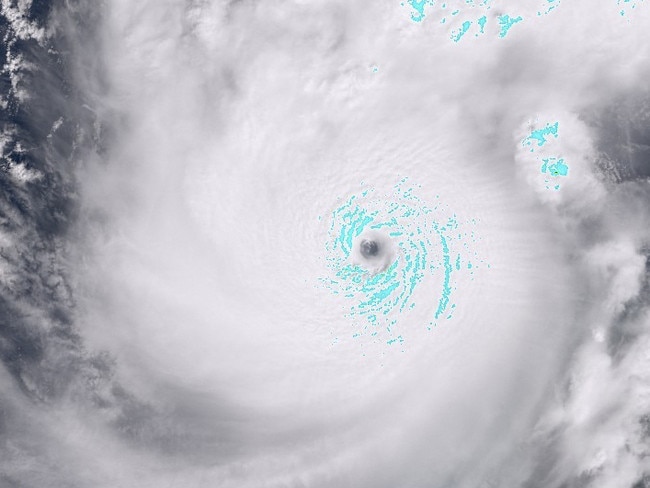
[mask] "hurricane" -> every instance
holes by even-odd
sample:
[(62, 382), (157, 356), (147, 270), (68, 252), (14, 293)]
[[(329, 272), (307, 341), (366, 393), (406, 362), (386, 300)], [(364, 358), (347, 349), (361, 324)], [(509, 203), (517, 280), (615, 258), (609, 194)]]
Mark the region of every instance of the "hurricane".
[(643, 0), (448, 0), (384, 0), (362, 4), (338, 1), (104, 0), (0, 0), (2, 44), (0, 203), (0, 488), (250, 488), (489, 488), (641, 488), (650, 486), (650, 115), (650, 5)]

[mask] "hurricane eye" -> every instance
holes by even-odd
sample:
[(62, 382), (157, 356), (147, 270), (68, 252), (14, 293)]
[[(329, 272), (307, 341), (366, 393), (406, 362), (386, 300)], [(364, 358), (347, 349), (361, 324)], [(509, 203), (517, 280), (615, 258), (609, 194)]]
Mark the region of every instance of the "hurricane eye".
[(377, 256), (379, 252), (379, 246), (377, 242), (373, 240), (363, 239), (360, 244), (360, 252), (365, 258), (369, 258)]

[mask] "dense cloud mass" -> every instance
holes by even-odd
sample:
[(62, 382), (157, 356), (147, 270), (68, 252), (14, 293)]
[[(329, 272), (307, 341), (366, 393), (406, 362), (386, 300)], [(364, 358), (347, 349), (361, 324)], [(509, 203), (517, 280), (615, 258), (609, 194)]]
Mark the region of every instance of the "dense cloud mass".
[[(0, 168), (0, 487), (318, 487), (401, 488), (548, 487), (641, 488), (650, 486), (650, 11), (644, 0), (575, 0), (430, 2), (387, 0), (358, 4), (340, 1), (74, 0), (0, 0), (2, 59)], [(398, 291), (402, 294), (387, 308), (377, 308)]]

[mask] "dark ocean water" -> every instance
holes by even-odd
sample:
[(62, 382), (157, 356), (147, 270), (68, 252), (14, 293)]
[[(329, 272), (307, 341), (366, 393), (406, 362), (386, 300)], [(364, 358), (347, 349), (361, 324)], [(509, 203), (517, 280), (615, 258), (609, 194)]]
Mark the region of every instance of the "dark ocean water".
[[(81, 334), (84, 325), (75, 321), (75, 297), (67, 268), (69, 239), (73, 239), (75, 223), (78, 218), (78, 195), (75, 171), (90, 155), (100, 153), (102, 143), (95, 116), (87, 104), (93, 104), (74, 86), (77, 75), (96, 77), (97, 62), (85, 57), (76, 46), (96, 44), (93, 33), (97, 19), (97, 7), (79, 2), (60, 2), (41, 0), (33, 2), (21, 21), (31, 27), (26, 33), (16, 32), (21, 26), (0, 15), (1, 57), (4, 68), (0, 79), (4, 109), (0, 111), (3, 146), (0, 167), (0, 223), (4, 239), (1, 250), (3, 277), (0, 287), (0, 358), (7, 375), (0, 400), (0, 487), (78, 486), (74, 473), (52, 464), (53, 460), (39, 441), (40, 436), (48, 436), (35, 419), (48, 423), (52, 410), (64, 396), (72, 394), (82, 403), (100, 411), (116, 410), (111, 421), (117, 430), (127, 434), (133, 430), (140, 407), (134, 397), (111, 382), (112, 370), (110, 357), (85, 350)], [(50, 30), (49, 35), (41, 37), (33, 33), (39, 29)], [(22, 179), (17, 173), (32, 175)]]
[[(5, 259), (11, 270), (12, 280), (3, 283), (2, 304), (2, 360), (25, 393), (37, 397), (48, 397), (54, 383), (58, 381), (54, 378), (41, 378), (27, 387), (27, 375), (37, 375), (50, 347), (49, 335), (55, 327), (73, 346), (70, 312), (72, 301), (60, 262), (60, 250), (75, 214), (75, 183), (72, 175), (73, 161), (73, 145), (78, 122), (72, 117), (73, 95), (63, 57), (55, 51), (54, 44), (41, 45), (32, 38), (20, 39), (9, 22), (2, 17), (2, 54), (4, 67), (18, 56), (23, 60), (14, 71), (5, 70), (2, 77), (3, 98), (7, 107), (2, 112), (2, 125), (5, 142), (2, 157), (3, 171), (0, 175), (2, 188), (2, 223), (4, 231), (12, 238), (12, 246), (5, 250)], [(30, 22), (47, 27), (51, 5), (46, 2), (39, 2), (30, 9)], [(19, 165), (40, 175), (31, 181), (18, 182), (12, 176), (9, 165)], [(61, 116), (65, 119), (54, 135), (48, 136), (54, 124)], [(42, 318), (47, 320), (48, 326), (43, 331)], [(21, 100), (20, 93), (28, 94), (28, 99)]]

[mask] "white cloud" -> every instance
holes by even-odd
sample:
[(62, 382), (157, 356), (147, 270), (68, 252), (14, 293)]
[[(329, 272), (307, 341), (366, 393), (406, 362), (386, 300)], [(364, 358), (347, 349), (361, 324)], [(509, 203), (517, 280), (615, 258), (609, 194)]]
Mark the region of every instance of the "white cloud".
[[(648, 219), (643, 192), (625, 198), (597, 172), (597, 136), (581, 114), (623, 88), (633, 90), (648, 68), (642, 43), (649, 21), (645, 10), (621, 20), (613, 5), (596, 10), (589, 2), (563, 3), (550, 14), (532, 20), (539, 6), (511, 10), (525, 19), (504, 37), (466, 38), (455, 44), (433, 10), (418, 24), (398, 2), (376, 2), (362, 7), (339, 2), (139, 2), (113, 1), (107, 6), (100, 54), (108, 91), (98, 93), (93, 79), (77, 79), (80, 88), (90, 92), (95, 115), (114, 135), (101, 159), (86, 161), (79, 172), (82, 212), (70, 270), (74, 275), (80, 330), (89, 349), (106, 349), (115, 357), (118, 382), (150, 408), (141, 420), (154, 432), (136, 447), (102, 424), (95, 433), (91, 418), (74, 415), (81, 407), (73, 401), (61, 407), (64, 428), (52, 428), (53, 439), (70, 433), (62, 455), (90, 457), (101, 475), (80, 468), (79, 478), (91, 486), (113, 486), (137, 479), (142, 486), (374, 486), (533, 486), (546, 461), (558, 487), (588, 472), (595, 486), (614, 486), (614, 472), (631, 485), (645, 470), (638, 418), (645, 413), (647, 380), (643, 367), (647, 311), (633, 329), (639, 338), (623, 359), (613, 359), (607, 343), (628, 303), (640, 297), (646, 273), (643, 247), (649, 237), (637, 228)], [(333, 343), (331, 335), (351, 335), (343, 301), (317, 285), (326, 270), (322, 260), (331, 212), (365, 183), (385, 195), (405, 175), (413, 181), (423, 202), (471, 225), (466, 248), (484, 262), (455, 282), (454, 317), (427, 331), (429, 304), (407, 316), (410, 339), (402, 349), (350, 340)], [(531, 130), (558, 121), (560, 134), (533, 154), (521, 142)], [(569, 169), (558, 190), (549, 187), (538, 158), (564, 157)], [(633, 207), (644, 216), (620, 220), (612, 209)], [(560, 401), (548, 393), (568, 382), (570, 386)], [(101, 441), (85, 455), (82, 449), (96, 438)], [(177, 447), (173, 454), (164, 453), (164, 442)]]

